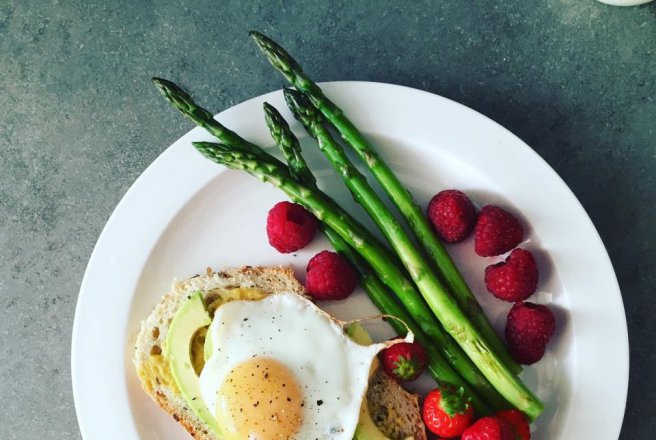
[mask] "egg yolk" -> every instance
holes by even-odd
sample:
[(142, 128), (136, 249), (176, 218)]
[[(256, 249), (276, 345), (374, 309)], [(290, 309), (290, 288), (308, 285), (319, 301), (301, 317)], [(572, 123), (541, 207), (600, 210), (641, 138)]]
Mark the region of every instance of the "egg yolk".
[(218, 392), (217, 419), (225, 433), (236, 439), (267, 440), (292, 439), (300, 429), (304, 403), (302, 399), (301, 390), (291, 371), (279, 362), (270, 358), (256, 357), (242, 363), (230, 371)]

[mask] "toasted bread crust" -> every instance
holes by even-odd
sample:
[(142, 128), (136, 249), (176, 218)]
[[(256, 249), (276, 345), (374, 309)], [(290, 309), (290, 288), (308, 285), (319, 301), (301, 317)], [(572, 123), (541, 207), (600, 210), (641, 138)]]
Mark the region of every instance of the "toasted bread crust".
[[(176, 312), (192, 292), (201, 291), (206, 298), (214, 289), (232, 289), (238, 287), (247, 287), (259, 289), (266, 294), (289, 292), (306, 295), (305, 289), (295, 278), (292, 270), (288, 268), (246, 267), (231, 269), (214, 272), (209, 269), (206, 275), (197, 275), (184, 281), (174, 283), (170, 292), (164, 296), (151, 313), (142, 323), (141, 329), (136, 339), (134, 361), (143, 388), (160, 407), (169, 414), (196, 439), (205, 440), (219, 440), (190, 409), (174, 383), (170, 383), (170, 372), (163, 356), (158, 364), (160, 369), (152, 369), (153, 359), (163, 355), (164, 342), (171, 322)], [(372, 387), (369, 393), (375, 392), (372, 397), (383, 402), (388, 407), (394, 407), (395, 420), (403, 424), (395, 428), (384, 429), (383, 432), (407, 434), (404, 438), (426, 439), (425, 430), (421, 419), (417, 396), (406, 392), (394, 380), (377, 379), (379, 372), (372, 381)], [(379, 407), (370, 405), (371, 409), (380, 411)], [(394, 422), (390, 419), (380, 426)]]

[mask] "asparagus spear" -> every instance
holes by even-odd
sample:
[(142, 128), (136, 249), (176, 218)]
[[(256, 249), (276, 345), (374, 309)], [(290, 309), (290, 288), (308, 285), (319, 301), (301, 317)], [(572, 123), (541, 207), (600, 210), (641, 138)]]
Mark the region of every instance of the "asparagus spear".
[(443, 245), (434, 234), (421, 209), (393, 172), (377, 153), (371, 144), (350, 121), (337, 106), (324, 95), (320, 87), (305, 74), (299, 64), (281, 47), (268, 37), (254, 31), (250, 34), (269, 61), (292, 84), (299, 90), (306, 94), (314, 106), (320, 110), (333, 127), (337, 130), (348, 145), (352, 147), (369, 168), (396, 206), (406, 219), (418, 240), (434, 261), (441, 275), (446, 282), (459, 305), (503, 363), (514, 373), (521, 372), (521, 367), (510, 356), (505, 346), (497, 334)]
[(310, 135), (317, 140), (321, 150), (341, 176), (357, 202), (367, 211), (397, 253), (427, 302), (446, 330), (450, 333), (480, 370), (502, 395), (512, 404), (528, 413), (532, 411), (539, 414), (541, 404), (516, 376), (504, 366), (476, 328), (468, 319), (448, 293), (411, 239), (367, 181), (347, 157), (342, 147), (337, 143), (324, 125), (322, 116), (302, 93), (291, 89), (285, 89), (285, 98), (289, 107), (296, 118), (301, 121)]
[(300, 145), (298, 140), (289, 127), (286, 121), (278, 111), (272, 106), (266, 102), (263, 105), (265, 116), (265, 121), (272, 137), (283, 154), (288, 164), (292, 177), (306, 185), (316, 187), (316, 180), (302, 155)]
[(236, 147), (249, 152), (269, 162), (284, 166), (284, 164), (276, 158), (266, 152), (258, 146), (246, 140), (214, 119), (211, 112), (197, 104), (188, 93), (183, 90), (176, 84), (171, 81), (161, 78), (155, 77), (151, 79), (165, 99), (173, 106), (197, 125), (203, 128), (226, 144)]
[[(382, 313), (395, 316), (405, 322), (415, 335), (416, 339), (425, 347), (429, 360), (428, 371), (438, 383), (449, 383), (463, 388), (466, 395), (471, 397), (471, 401), (478, 414), (489, 414), (491, 409), (449, 364), (435, 344), (427, 337), (401, 305), (397, 302), (368, 265), (338, 234), (323, 223), (319, 224), (336, 251), (348, 259), (359, 272), (361, 285), (372, 301)], [(292, 176), (305, 185), (316, 188), (316, 180), (303, 157), (299, 142), (280, 113), (272, 106), (265, 102), (264, 106), (266, 123), (273, 138), (287, 160)], [(471, 362), (469, 368), (459, 374), (470, 377), (469, 382), (497, 409), (504, 408), (507, 404)], [(404, 336), (407, 330), (401, 323), (395, 320), (388, 321), (399, 335)], [(452, 348), (460, 353), (460, 348), (456, 346)], [(452, 367), (456, 368), (461, 365), (457, 363)], [(462, 359), (468, 360), (463, 354)]]
[[(323, 195), (320, 191), (297, 182), (290, 175), (287, 168), (263, 161), (254, 154), (225, 145), (205, 142), (197, 142), (193, 145), (207, 158), (230, 168), (242, 170), (281, 189), (291, 198), (302, 205), (337, 233), (371, 265), (384, 283), (392, 289), (417, 321), (420, 327), (432, 339), (439, 337), (439, 326), (435, 324), (433, 315), (426, 309), (424, 301), (412, 285), (405, 279), (403, 274), (386, 256), (375, 242), (370, 242), (363, 239), (367, 232), (362, 226), (352, 221), (349, 215)], [(470, 357), (475, 356), (480, 363), (480, 369), (503, 396), (514, 406), (525, 413), (530, 419), (534, 419), (543, 409), (541, 402), (511, 373), (501, 368), (493, 362), (494, 356), (482, 341), (476, 340), (470, 325), (454, 305), (445, 301), (438, 305), (445, 308), (447, 316), (459, 314), (459, 322), (449, 322), (446, 328), (461, 344)], [(415, 278), (423, 285), (432, 282), (426, 273), (414, 272)]]

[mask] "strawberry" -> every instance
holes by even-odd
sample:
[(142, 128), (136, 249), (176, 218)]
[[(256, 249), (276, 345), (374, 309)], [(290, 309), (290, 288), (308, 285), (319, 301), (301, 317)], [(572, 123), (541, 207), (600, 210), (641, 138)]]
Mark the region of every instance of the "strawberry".
[(505, 421), (511, 428), (515, 435), (516, 440), (530, 440), (530, 427), (528, 422), (526, 418), (522, 412), (513, 409), (513, 410), (500, 411), (496, 413), (496, 417), (501, 419)]
[(422, 414), (425, 425), (432, 433), (444, 438), (454, 438), (460, 436), (471, 423), (474, 415), (474, 409), (470, 404), (463, 396), (463, 388), (456, 389), (447, 385), (429, 392), (424, 401)]
[(460, 440), (516, 440), (510, 425), (500, 418), (494, 417), (483, 417), (464, 431)]
[(423, 346), (417, 342), (407, 343), (409, 342), (403, 342), (391, 346), (384, 350), (380, 354), (380, 358), (384, 371), (393, 378), (399, 381), (411, 381), (415, 379), (425, 370), (427, 363), (427, 357)]

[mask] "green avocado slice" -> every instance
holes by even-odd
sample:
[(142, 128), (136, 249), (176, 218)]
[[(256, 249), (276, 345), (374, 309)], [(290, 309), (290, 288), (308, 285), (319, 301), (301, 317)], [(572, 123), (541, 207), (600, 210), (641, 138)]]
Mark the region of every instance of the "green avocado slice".
[(366, 396), (361, 409), (357, 426), (354, 435), (354, 440), (389, 440), (379, 429), (371, 417), (366, 399)]
[(191, 358), (191, 341), (198, 329), (211, 324), (211, 319), (205, 308), (202, 293), (194, 292), (184, 304), (177, 311), (172, 321), (167, 334), (164, 354), (169, 361), (170, 368), (174, 379), (189, 406), (200, 419), (220, 438), (222, 437), (221, 431), (214, 416), (210, 412), (202, 399), (200, 392), (199, 379), (194, 370)]
[[(358, 425), (354, 434), (354, 440), (388, 440), (388, 438), (380, 431), (371, 417), (365, 395), (359, 417)], [(356, 323), (352, 323), (345, 329), (347, 334), (352, 340), (361, 345), (369, 345), (373, 343), (370, 335), (362, 326)]]

